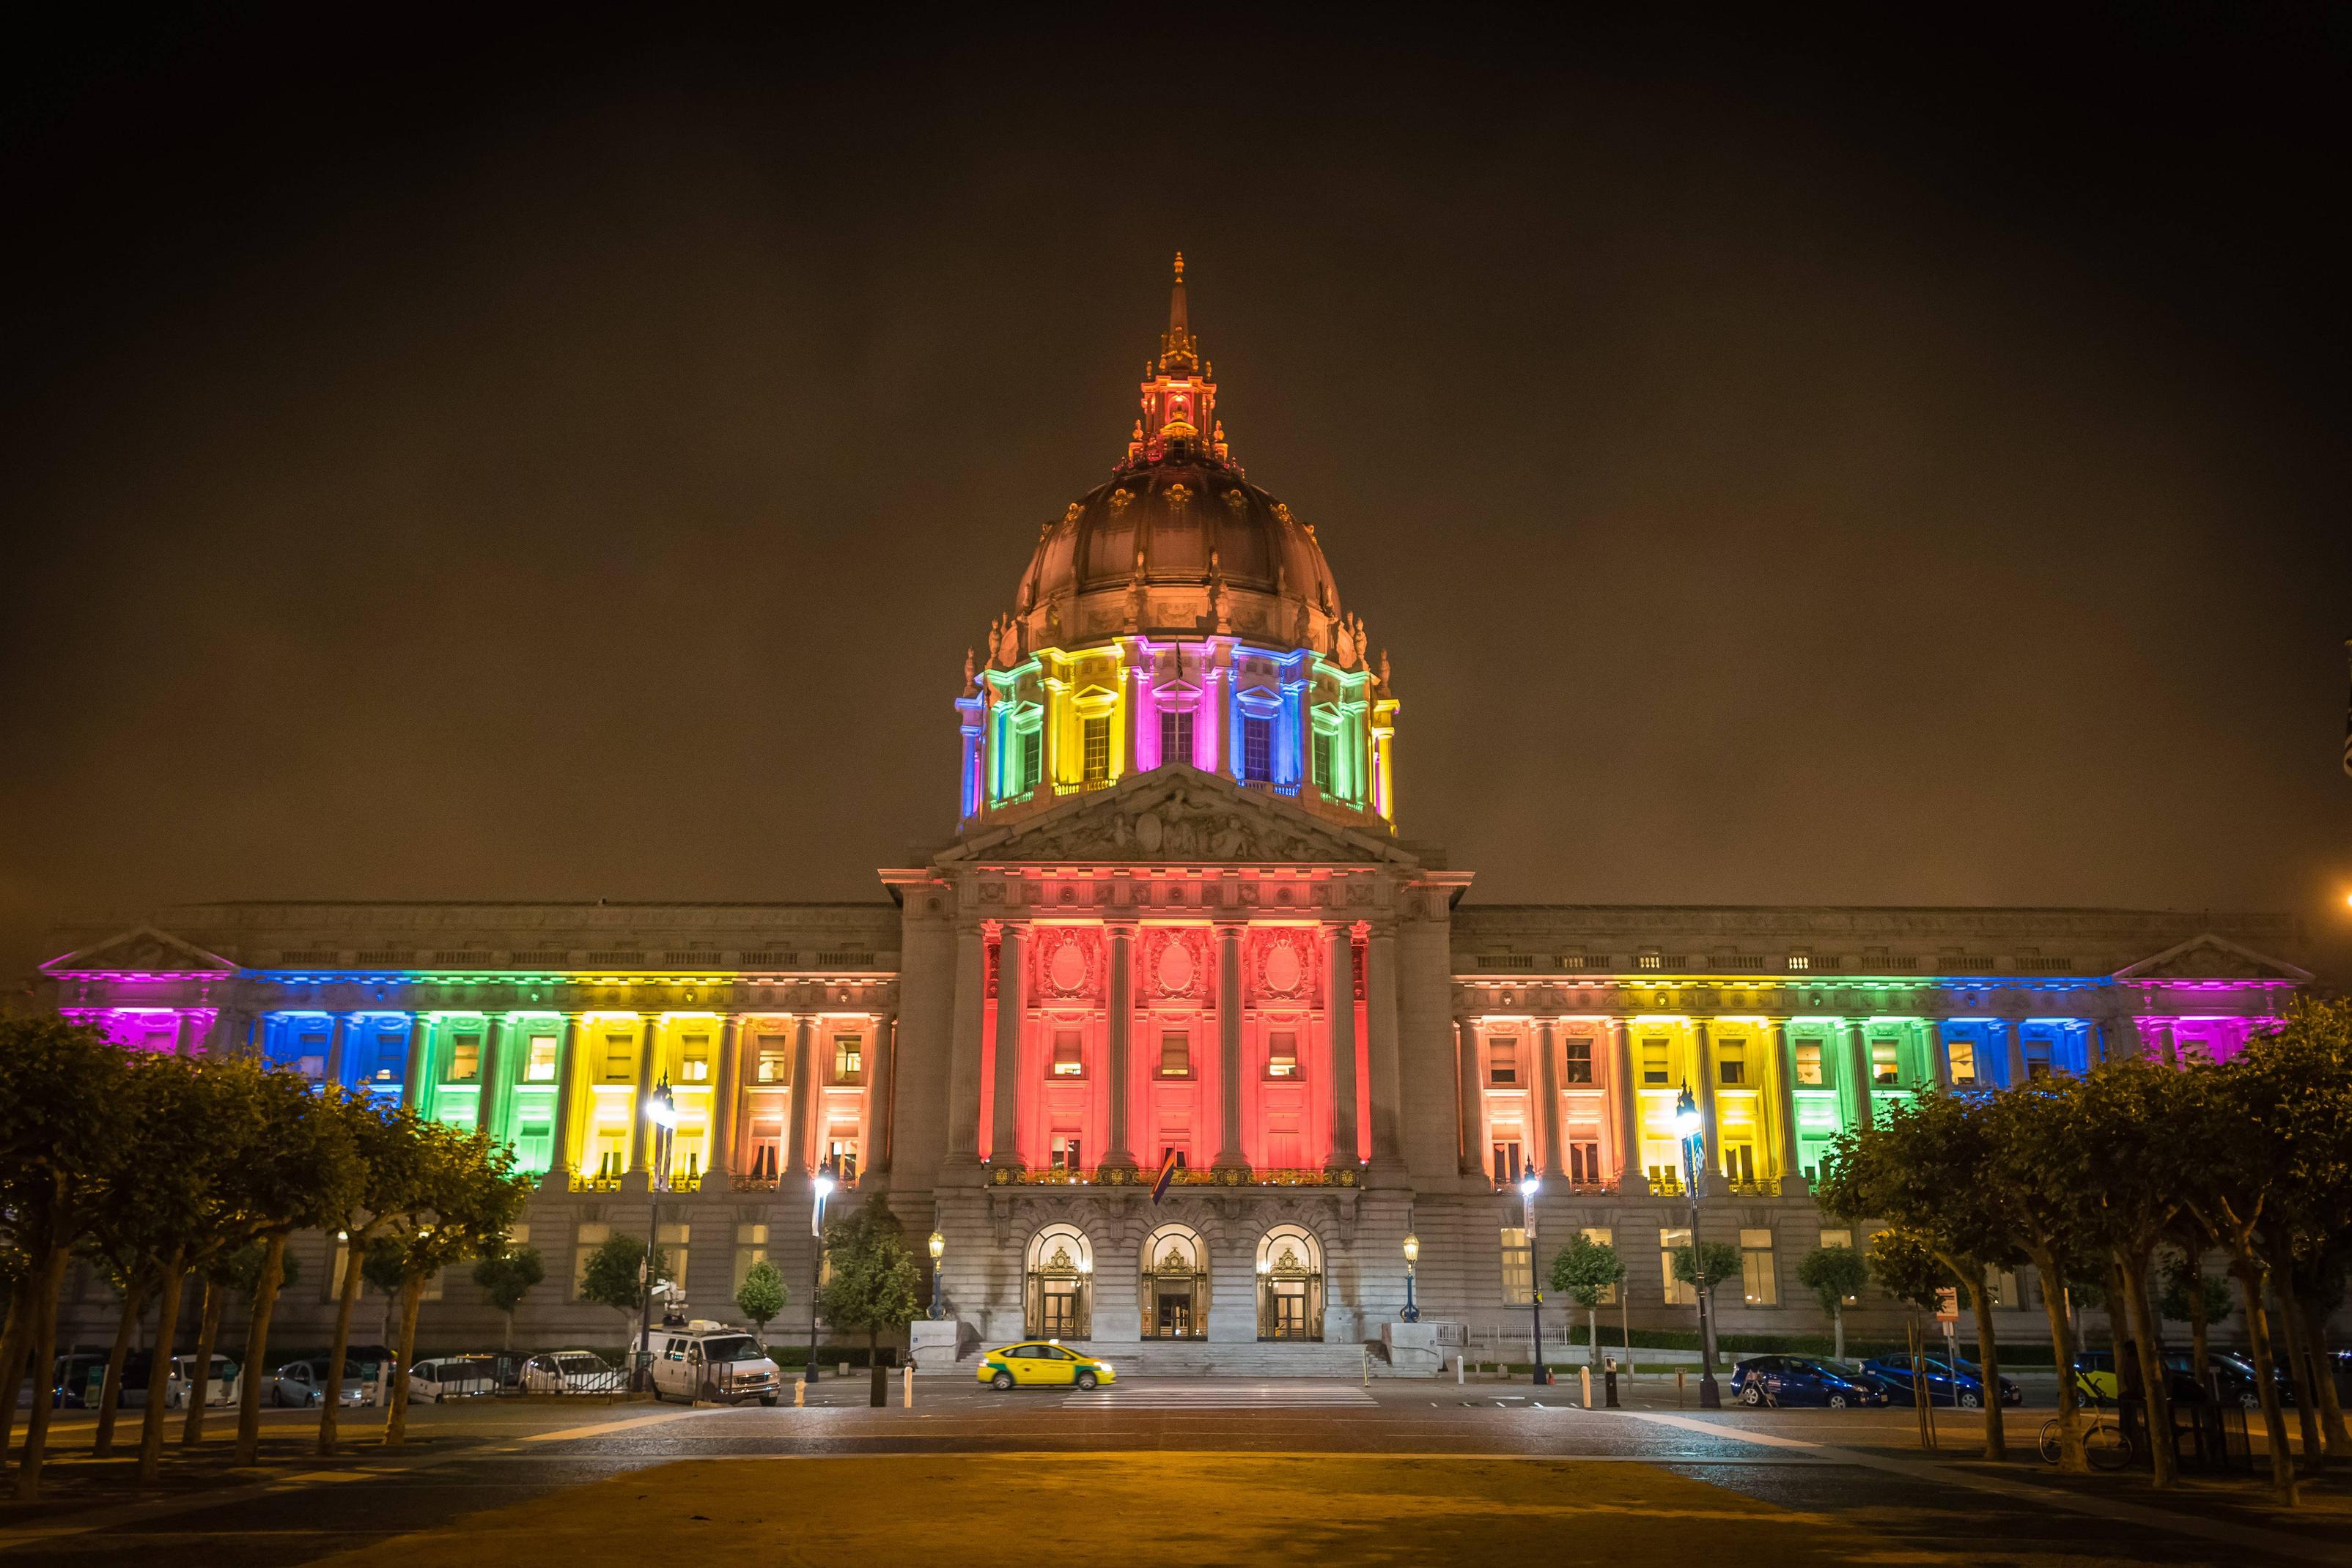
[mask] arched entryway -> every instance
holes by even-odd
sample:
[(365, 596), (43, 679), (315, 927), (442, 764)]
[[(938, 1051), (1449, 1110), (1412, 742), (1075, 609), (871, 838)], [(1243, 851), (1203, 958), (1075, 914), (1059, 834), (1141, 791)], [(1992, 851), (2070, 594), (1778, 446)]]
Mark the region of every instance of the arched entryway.
[(1178, 1223), (1156, 1228), (1147, 1239), (1140, 1259), (1141, 1335), (1148, 1339), (1204, 1339), (1210, 1299), (1207, 1249), (1197, 1231)]
[(1323, 1262), (1320, 1244), (1311, 1232), (1297, 1225), (1280, 1225), (1269, 1230), (1259, 1243), (1256, 1264), (1259, 1301), (1259, 1338), (1263, 1340), (1320, 1340), (1323, 1336)]
[(1025, 1336), (1034, 1339), (1085, 1339), (1091, 1336), (1092, 1246), (1083, 1232), (1069, 1224), (1053, 1224), (1041, 1228), (1031, 1239), (1027, 1251), (1024, 1301)]

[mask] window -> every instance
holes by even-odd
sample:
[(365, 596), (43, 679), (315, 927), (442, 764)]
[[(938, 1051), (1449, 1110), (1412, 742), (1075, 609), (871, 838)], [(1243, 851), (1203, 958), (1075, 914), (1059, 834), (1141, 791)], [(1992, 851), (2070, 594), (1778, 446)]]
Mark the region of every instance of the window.
[(1265, 718), (1245, 716), (1243, 722), (1243, 779), (1247, 781), (1264, 782), (1271, 780), (1272, 720)]
[(1669, 1058), (1669, 1041), (1663, 1039), (1643, 1040), (1643, 1082), (1646, 1085), (1667, 1085), (1670, 1081)]
[(1488, 1041), (1488, 1082), (1490, 1086), (1514, 1087), (1519, 1084), (1517, 1056), (1517, 1040), (1515, 1037), (1495, 1037)]
[(2045, 1039), (2026, 1038), (2022, 1043), (2027, 1079), (2047, 1079), (2052, 1074), (2051, 1051), (2050, 1042)]
[(1078, 1077), (1083, 1075), (1083, 1039), (1081, 1031), (1074, 1030), (1055, 1030), (1053, 1041), (1052, 1074), (1058, 1077)]
[(1181, 1030), (1162, 1030), (1159, 1075), (1164, 1078), (1190, 1077), (1189, 1032)]
[(834, 1041), (834, 1079), (838, 1083), (856, 1083), (862, 1082), (863, 1063), (862, 1035), (835, 1035)]
[(1770, 1306), (1778, 1304), (1776, 1270), (1774, 1265), (1772, 1231), (1768, 1228), (1741, 1228), (1739, 1238), (1744, 1300), (1748, 1306)]
[(1853, 1244), (1851, 1229), (1824, 1228), (1821, 1230), (1819, 1244), (1822, 1248), (1838, 1247), (1851, 1249)]
[(1573, 1185), (1598, 1185), (1602, 1180), (1600, 1165), (1600, 1146), (1597, 1141), (1570, 1141), (1566, 1147), (1566, 1157), (1570, 1180)]
[(1082, 753), (1085, 781), (1092, 786), (1108, 781), (1110, 762), (1110, 717), (1107, 715), (1082, 719)]
[(2001, 1309), (2021, 1309), (2026, 1305), (2017, 1275), (2011, 1270), (1997, 1270), (1990, 1274), (1989, 1287), (1992, 1306)]
[(634, 1078), (635, 1039), (631, 1034), (613, 1033), (605, 1036), (602, 1078), (607, 1082), (626, 1082)]
[(1502, 1286), (1506, 1305), (1528, 1305), (1533, 1301), (1534, 1283), (1532, 1249), (1525, 1228), (1503, 1228), (1500, 1232)]
[(1973, 1086), (1978, 1082), (1973, 1041), (1966, 1040), (1954, 1040), (1948, 1042), (1946, 1048), (1950, 1081), (1954, 1086)]
[(1521, 1145), (1517, 1138), (1496, 1140), (1493, 1145), (1493, 1177), (1498, 1184), (1516, 1185), (1524, 1174)]
[(572, 1289), (575, 1299), (583, 1282), (591, 1257), (612, 1236), (612, 1226), (602, 1222), (582, 1222), (577, 1228), (572, 1274)]
[(845, 1186), (855, 1186), (858, 1172), (859, 1145), (856, 1137), (836, 1137), (829, 1139), (825, 1165), (836, 1180)]
[(1298, 1071), (1297, 1037), (1294, 1030), (1269, 1031), (1267, 1039), (1267, 1054), (1265, 1073), (1268, 1078), (1295, 1078)]
[(679, 1079), (680, 1082), (708, 1082), (710, 1076), (709, 1042), (708, 1035), (688, 1035), (682, 1040)]
[(1187, 1149), (1181, 1146), (1167, 1145), (1162, 1148), (1161, 1160), (1163, 1164), (1172, 1159), (1175, 1168), (1181, 1170), (1188, 1168), (1189, 1157)]
[(1057, 1172), (1075, 1174), (1082, 1169), (1080, 1135), (1074, 1134), (1057, 1134), (1053, 1136), (1051, 1146), (1051, 1168)]
[(762, 1084), (788, 1083), (790, 1077), (790, 1051), (784, 1037), (778, 1035), (763, 1035), (758, 1039), (755, 1082)]
[(1675, 1278), (1675, 1255), (1676, 1251), (1691, 1245), (1691, 1231), (1686, 1228), (1662, 1228), (1659, 1232), (1662, 1277), (1664, 1302), (1669, 1305), (1688, 1306), (1696, 1304), (1696, 1288)]
[(1162, 763), (1193, 763), (1194, 716), (1191, 709), (1162, 709), (1160, 716), (1160, 759)]
[(1742, 1186), (1751, 1186), (1755, 1182), (1753, 1145), (1744, 1142), (1727, 1143), (1722, 1148), (1724, 1176), (1727, 1181)]
[(1042, 728), (1031, 728), (1023, 732), (1020, 738), (1022, 761), (1020, 779), (1016, 787), (1016, 793), (1034, 790), (1042, 779)]
[(1318, 792), (1328, 793), (1332, 790), (1333, 758), (1333, 737), (1329, 732), (1318, 729), (1314, 733), (1312, 746), (1312, 762), (1314, 784)]
[[(1586, 1227), (1581, 1229), (1581, 1234), (1585, 1239), (1598, 1245), (1613, 1246), (1613, 1230), (1608, 1227)], [(1598, 1304), (1603, 1306), (1616, 1305), (1618, 1299), (1618, 1286), (1613, 1285), (1603, 1288)]]
[(1565, 1053), (1564, 1082), (1571, 1085), (1588, 1085), (1593, 1082), (1593, 1040), (1584, 1037), (1570, 1037), (1564, 1041)]
[(1638, 969), (1645, 971), (1657, 971), (1663, 967), (1663, 959), (1661, 955), (1654, 953), (1637, 955), (1635, 962)]
[(552, 1036), (534, 1036), (530, 1039), (524, 1077), (528, 1082), (551, 1082), (556, 1080), (559, 1059), (559, 1040)]
[(453, 1039), (448, 1082), (478, 1082), (480, 1072), (481, 1037), (478, 1035), (459, 1035)]
[(1895, 1040), (1874, 1040), (1870, 1046), (1874, 1082), (1881, 1086), (1890, 1086), (1898, 1083), (1898, 1049)]
[(1792, 972), (1804, 972), (1811, 970), (1811, 956), (1800, 954), (1791, 954), (1788, 960), (1788, 969)]
[(688, 1247), (691, 1232), (691, 1225), (682, 1222), (659, 1224), (656, 1232), (656, 1246), (663, 1255), (668, 1276), (676, 1292), (682, 1295), (688, 1274)]
[(1742, 1040), (1727, 1040), (1719, 1043), (1717, 1063), (1718, 1083), (1725, 1086), (1738, 1086), (1745, 1083), (1746, 1041)]
[(1823, 1084), (1822, 1047), (1819, 1040), (1799, 1040), (1794, 1045), (1796, 1082), (1799, 1085), (1818, 1086)]

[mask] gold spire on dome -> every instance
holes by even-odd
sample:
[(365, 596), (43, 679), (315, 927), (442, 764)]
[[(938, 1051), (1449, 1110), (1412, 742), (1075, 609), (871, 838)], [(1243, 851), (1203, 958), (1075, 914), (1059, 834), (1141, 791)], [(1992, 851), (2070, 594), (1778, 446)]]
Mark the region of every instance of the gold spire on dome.
[(1168, 329), (1162, 338), (1157, 370), (1163, 374), (1178, 371), (1196, 373), (1201, 366), (1197, 340), (1189, 328), (1184, 280), (1184, 263), (1181, 251), (1175, 254)]

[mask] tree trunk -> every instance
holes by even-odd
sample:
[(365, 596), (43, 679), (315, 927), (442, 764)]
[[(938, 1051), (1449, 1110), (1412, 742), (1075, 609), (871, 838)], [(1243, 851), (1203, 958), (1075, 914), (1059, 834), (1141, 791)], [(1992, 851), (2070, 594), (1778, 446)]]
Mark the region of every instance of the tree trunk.
[(2133, 1322), (2146, 1411), (2145, 1427), (2149, 1442), (2152, 1489), (2168, 1490), (2178, 1485), (2178, 1458), (2173, 1447), (2169, 1392), (2147, 1285), (2147, 1258), (2125, 1258), (2119, 1255), (2116, 1260), (2126, 1291), (2126, 1309)]
[(201, 1319), (189, 1406), (184, 1424), (181, 1440), (183, 1447), (193, 1447), (201, 1443), (211, 1378), (211, 1364), (218, 1334), (226, 1286), (209, 1278), (205, 1281)]
[[(110, 1350), (93, 1444), (93, 1458), (107, 1458), (111, 1454), (121, 1400), (121, 1385), (131, 1342), (143, 1312), (149, 1281), (142, 1272), (124, 1293), (116, 1333)], [(150, 1370), (151, 1403), (153, 1398), (153, 1372)]]
[(158, 1479), (166, 1415), (163, 1400), (174, 1343), (184, 1276), (185, 1246), (176, 1248), (165, 1261), (160, 1284), (159, 1320), (142, 1432), (137, 1483), (142, 1487), (153, 1485)]
[(2119, 1398), (2143, 1397), (2136, 1329), (2132, 1325), (2130, 1298), (2125, 1272), (2111, 1252), (2107, 1257), (2107, 1312)]
[(1845, 1340), (1843, 1318), (1843, 1301), (1832, 1308), (1833, 1341), (1833, 1359), (1841, 1363), (1845, 1361)]
[(2346, 1421), (2326, 1343), (2326, 1311), (2315, 1309), (2310, 1300), (2299, 1294), (2289, 1298), (2285, 1305), (2296, 1315), (2303, 1341), (2314, 1364), (2314, 1381), (2323, 1428), (2325, 1456), (2332, 1460), (2352, 1454), (2352, 1434), (2347, 1434)]
[(2240, 1285), (2248, 1338), (2248, 1354), (2252, 1365), (2265, 1435), (2273, 1495), (2277, 1501), (2291, 1508), (2298, 1503), (2298, 1488), (2273, 1371), (2261, 1264), (2249, 1249), (2241, 1249), (2231, 1267)]
[(238, 1466), (252, 1466), (258, 1458), (260, 1383), (268, 1375), (267, 1358), (270, 1323), (280, 1284), (287, 1238), (282, 1234), (272, 1234), (268, 1240), (250, 1312), (240, 1393), (238, 1428), (235, 1458)]
[(510, 1354), (512, 1345), (513, 1313), (510, 1310), (502, 1313), (503, 1333), (502, 1349)]
[(1601, 1360), (1598, 1346), (1597, 1318), (1597, 1297), (1594, 1304), (1588, 1307), (1588, 1333), (1589, 1364), (1597, 1374), (1601, 1369)]
[(2316, 1409), (2317, 1396), (2313, 1385), (2312, 1370), (2298, 1316), (2292, 1302), (2289, 1270), (2283, 1269), (2273, 1271), (2278, 1284), (2279, 1321), (2288, 1369), (2297, 1401), (2295, 1415), (2300, 1432), (2304, 1473), (2317, 1476), (2325, 1468)]
[(33, 1400), (16, 1479), (16, 1495), (19, 1501), (37, 1500), (54, 1395), (58, 1299), (70, 1258), (70, 1249), (53, 1245), (22, 1282), (32, 1291), (33, 1320), (29, 1359), (34, 1376)]
[(1999, 1352), (1983, 1269), (1978, 1268), (1968, 1277), (1973, 1314), (1976, 1321), (1979, 1354), (1979, 1370), (1983, 1385), (1984, 1457), (1992, 1461), (2006, 1460), (2005, 1421), (2000, 1396)]
[(2067, 1314), (2064, 1278), (2053, 1255), (2042, 1254), (2033, 1258), (2041, 1282), (2057, 1374), (2057, 1420), (2061, 1450), (2060, 1471), (2081, 1474), (2088, 1471), (2079, 1416), (2079, 1404), (2074, 1371), (2074, 1343), (2073, 1328)]
[(361, 1233), (350, 1231), (345, 1245), (344, 1270), (325, 1373), (326, 1385), (321, 1394), (320, 1416), (316, 1451), (321, 1458), (335, 1454), (339, 1432), (340, 1398), (350, 1341), (351, 1322), (362, 1281), (361, 1265), (365, 1245)]
[(0, 1331), (0, 1462), (13, 1441), (16, 1407), (25, 1372), (32, 1316), (27, 1291), (12, 1291), (4, 1331)]
[(887, 1403), (887, 1376), (878, 1358), (878, 1331), (869, 1327), (869, 1372), (870, 1377), (869, 1407), (885, 1408)]
[(2189, 1260), (2189, 1321), (2192, 1339), (2191, 1349), (2192, 1372), (2200, 1389), (2210, 1396), (2213, 1390), (2210, 1360), (2210, 1328), (2204, 1288), (2205, 1280), (2199, 1259), (2192, 1254)]
[(405, 1422), (409, 1400), (408, 1369), (414, 1355), (424, 1278), (418, 1277), (404, 1281), (400, 1293), (401, 1326), (394, 1362), (391, 1375), (383, 1443), (385, 1448), (396, 1448), (404, 1444)]

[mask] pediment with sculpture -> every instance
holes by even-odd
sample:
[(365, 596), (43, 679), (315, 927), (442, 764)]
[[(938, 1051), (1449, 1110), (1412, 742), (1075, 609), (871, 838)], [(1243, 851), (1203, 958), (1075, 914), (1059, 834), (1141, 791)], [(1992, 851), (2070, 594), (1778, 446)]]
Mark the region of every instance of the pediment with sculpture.
[(2180, 943), (2116, 972), (2116, 980), (2148, 982), (2206, 980), (2267, 981), (2303, 984), (2315, 978), (2311, 971), (2209, 932)]

